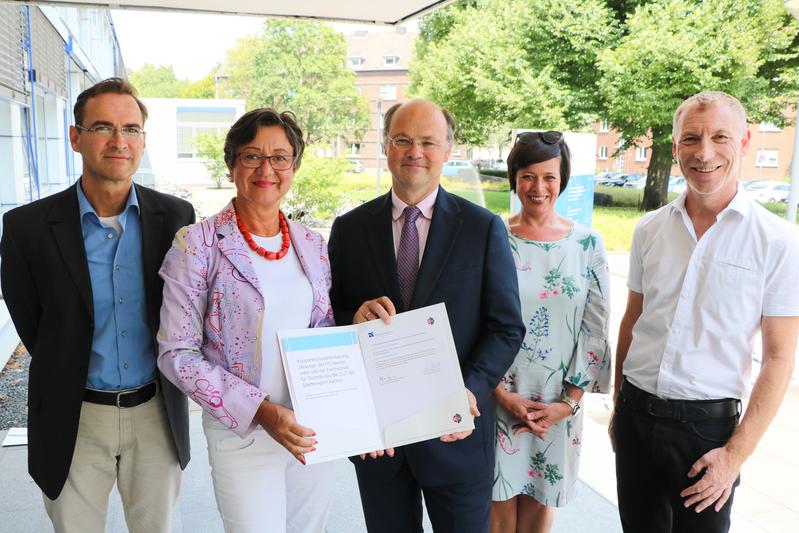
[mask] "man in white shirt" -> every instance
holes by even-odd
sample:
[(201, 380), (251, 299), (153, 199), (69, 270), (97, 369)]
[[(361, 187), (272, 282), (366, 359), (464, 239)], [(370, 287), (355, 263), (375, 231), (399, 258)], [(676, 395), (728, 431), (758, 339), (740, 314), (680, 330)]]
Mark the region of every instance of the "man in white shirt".
[[(615, 408), (609, 431), (615, 448), (620, 517), (625, 531), (648, 532), (728, 532), (732, 499), (742, 464), (752, 453), (776, 413), (790, 381), (799, 330), (799, 231), (744, 196), (738, 183), (742, 158), (747, 154), (750, 138), (744, 109), (738, 100), (722, 92), (703, 92), (686, 99), (675, 112), (673, 124), (673, 151), (688, 185), (686, 192), (667, 206), (643, 216), (635, 230), (631, 252), (628, 303), (620, 328), (616, 361)], [(751, 383), (753, 337), (762, 332), (762, 365), (753, 387)], [(739, 423), (741, 399), (750, 395), (747, 411)]]

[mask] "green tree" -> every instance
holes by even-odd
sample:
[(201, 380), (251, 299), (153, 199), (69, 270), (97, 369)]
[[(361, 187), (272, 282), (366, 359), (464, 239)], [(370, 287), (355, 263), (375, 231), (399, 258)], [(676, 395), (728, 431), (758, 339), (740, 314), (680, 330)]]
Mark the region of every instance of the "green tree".
[(651, 141), (652, 150), (642, 209), (658, 208), (667, 202), (667, 188), (671, 165), (671, 129), (673, 112), (685, 98), (702, 90), (722, 90), (739, 98), (748, 110), (750, 119), (784, 124), (784, 110), (793, 105), (799, 95), (799, 54), (799, 25), (788, 13), (781, 0), (709, 0), (702, 2), (687, 0), (665, 0), (639, 7), (627, 19), (626, 32), (617, 45), (606, 49), (600, 56), (597, 65), (602, 75), (598, 85), (605, 104), (603, 115), (629, 144), (645, 144)]
[(194, 82), (188, 82), (182, 86), (179, 92), (179, 97), (182, 98), (207, 99), (211, 99), (215, 98), (215, 84), (214, 77), (217, 69), (215, 69), (204, 77)]
[(346, 63), (346, 46), (344, 37), (330, 26), (317, 22), (270, 19), (265, 21), (260, 35), (242, 39), (228, 54), (225, 70), (229, 77), (227, 84), (237, 97), (246, 98), (249, 108), (268, 106), (280, 111), (289, 110), (295, 113), (310, 143), (329, 142), (339, 136), (358, 137), (369, 125), (367, 100), (357, 92), (354, 83), (354, 74)]
[(412, 82), (411, 91), (430, 98), (453, 112), (458, 120), (458, 140), (474, 144), (484, 144), (496, 131), (519, 127), (562, 128), (579, 129), (592, 122), (597, 115), (600, 102), (595, 91), (599, 74), (595, 67), (598, 55), (615, 40), (618, 31), (613, 12), (600, 0), (480, 0), (458, 2), (448, 11), (423, 20), (422, 32), (410, 70)]
[(701, 90), (723, 90), (738, 97), (747, 108), (751, 119), (784, 124), (784, 111), (794, 105), (799, 94), (799, 25), (788, 13), (781, 0), (604, 0), (462, 0), (424, 18), (411, 70), (412, 90), (452, 110), (459, 122), (459, 140), (484, 145), (493, 133), (519, 127), (578, 129), (602, 117), (621, 133), (627, 145), (652, 145), (643, 209), (655, 209), (667, 202), (667, 184), (671, 166), (671, 116), (681, 101)]
[(341, 185), (344, 174), (349, 170), (349, 161), (345, 158), (331, 158), (317, 155), (318, 147), (314, 146), (307, 146), (300, 169), (294, 177), (290, 191), (284, 199), (282, 203), (287, 212), (296, 220), (310, 221), (315, 220), (332, 220), (343, 203), (344, 193)]
[(198, 134), (195, 140), (195, 144), (198, 156), (202, 159), (204, 164), (216, 186), (220, 190), (228, 175), (228, 169), (224, 160), (224, 153), (223, 149), (225, 140), (225, 133), (220, 133), (214, 134), (210, 133)]
[(136, 88), (140, 97), (151, 98), (178, 98), (181, 90), (188, 82), (180, 80), (176, 77), (172, 66), (156, 65), (146, 63), (138, 70), (129, 72), (129, 80)]

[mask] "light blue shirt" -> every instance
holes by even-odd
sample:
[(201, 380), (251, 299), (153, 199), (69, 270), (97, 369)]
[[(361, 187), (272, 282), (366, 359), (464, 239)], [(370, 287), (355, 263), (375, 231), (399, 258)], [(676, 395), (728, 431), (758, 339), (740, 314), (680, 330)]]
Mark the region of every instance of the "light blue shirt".
[(120, 236), (114, 228), (102, 224), (95, 210), (86, 197), (79, 182), (77, 188), (83, 238), (90, 273), (94, 311), (94, 331), (86, 387), (103, 390), (119, 390), (141, 386), (156, 378), (156, 354), (151, 332), (148, 324), (143, 269), (141, 220), (135, 186), (131, 188), (125, 208), (117, 217), (122, 229)]

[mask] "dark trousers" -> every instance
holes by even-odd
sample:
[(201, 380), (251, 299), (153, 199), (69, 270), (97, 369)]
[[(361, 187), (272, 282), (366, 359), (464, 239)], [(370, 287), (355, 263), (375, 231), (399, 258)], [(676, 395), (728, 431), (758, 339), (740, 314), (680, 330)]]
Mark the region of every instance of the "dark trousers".
[[(376, 461), (401, 461), (395, 474), (388, 479), (370, 475), (367, 470), (356, 467), (359, 488), (367, 529), (371, 533), (422, 533), (422, 493), (434, 533), (488, 533), (492, 484), (490, 476), (476, 483), (465, 483), (435, 486), (423, 486), (415, 479), (400, 447), (394, 458), (382, 457)], [(373, 461), (368, 456), (364, 461)]]
[[(725, 533), (729, 530), (732, 495), (718, 513), (711, 506), (697, 514), (694, 506), (685, 509), (680, 492), (700, 479), (701, 474), (692, 479), (686, 476), (694, 463), (709, 450), (721, 447), (728, 441), (736, 427), (739, 415), (707, 418), (699, 421), (677, 415), (683, 406), (700, 409), (709, 402), (657, 402), (668, 409), (651, 409), (646, 400), (652, 396), (636, 388), (625, 380), (615, 406), (614, 426), (618, 504), (624, 533)], [(733, 485), (733, 493), (739, 482), (739, 477)]]

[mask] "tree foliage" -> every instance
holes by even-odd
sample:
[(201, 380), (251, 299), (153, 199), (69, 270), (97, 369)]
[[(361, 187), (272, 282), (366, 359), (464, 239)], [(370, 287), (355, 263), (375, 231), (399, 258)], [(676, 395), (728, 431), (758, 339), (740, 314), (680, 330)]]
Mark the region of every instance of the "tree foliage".
[(751, 120), (783, 124), (784, 110), (794, 103), (799, 91), (797, 44), (799, 25), (789, 15), (780, 0), (739, 1), (735, 0), (713, 0), (702, 2), (686, 0), (665, 0), (640, 7), (628, 18), (627, 31), (615, 47), (606, 49), (600, 56), (597, 65), (602, 74), (598, 87), (605, 101), (603, 116), (631, 143), (642, 144), (651, 141), (652, 151), (643, 205), (646, 210), (656, 208), (666, 203), (668, 177), (671, 166), (671, 128), (673, 113), (685, 98), (703, 90), (722, 90), (739, 98), (747, 109)]
[(149, 98), (178, 98), (181, 90), (187, 82), (178, 79), (175, 74), (172, 65), (155, 65), (146, 63), (140, 69), (129, 72), (129, 80), (136, 88), (140, 97)]
[(209, 74), (197, 81), (193, 82), (186, 82), (181, 88), (179, 95), (180, 98), (195, 99), (211, 99), (215, 98), (215, 80), (214, 82), (215, 68)]
[(215, 184), (217, 189), (221, 188), (228, 175), (228, 170), (224, 160), (224, 153), (223, 149), (225, 140), (225, 133), (216, 134), (208, 133), (196, 135), (195, 142), (198, 157), (202, 159), (203, 164), (206, 168)]
[(317, 147), (307, 146), (301, 166), (294, 178), (289, 192), (282, 202), (284, 207), (293, 219), (309, 222), (323, 220), (332, 220), (343, 203), (344, 197), (344, 192), (341, 186), (343, 176), (349, 169), (349, 161), (345, 158), (331, 158), (323, 156), (317, 154)]
[(411, 71), (412, 91), (436, 101), (454, 113), (459, 122), (459, 141), (483, 145), (492, 135), (515, 127), (581, 129), (597, 119), (607, 119), (629, 145), (653, 145), (643, 208), (651, 209), (664, 204), (671, 165), (670, 138), (672, 115), (681, 101), (700, 90), (722, 90), (740, 98), (752, 119), (784, 124), (783, 112), (794, 104), (799, 94), (799, 24), (788, 13), (781, 0), (461, 0), (424, 18)]
[(354, 74), (346, 63), (346, 45), (343, 35), (327, 25), (317, 22), (270, 19), (265, 21), (260, 35), (242, 38), (235, 48), (228, 52), (225, 70), (229, 77), (228, 86), (237, 97), (246, 98), (249, 108), (268, 106), (280, 111), (289, 110), (295, 113), (310, 142), (330, 141), (339, 135), (358, 137), (369, 126), (368, 103), (357, 91), (354, 84)]
[(573, 2), (562, 0), (480, 0), (455, 4), (450, 12), (425, 21), (411, 68), (412, 91), (431, 98), (454, 113), (459, 123), (458, 140), (482, 145), (498, 130), (520, 127), (535, 127), (556, 129), (585, 127), (596, 115), (598, 102), (595, 90), (598, 74), (594, 66), (598, 55), (614, 38), (617, 30), (611, 11), (600, 0), (584, 0)]

